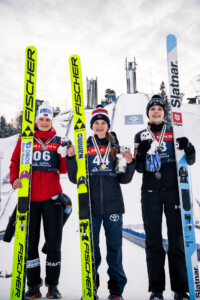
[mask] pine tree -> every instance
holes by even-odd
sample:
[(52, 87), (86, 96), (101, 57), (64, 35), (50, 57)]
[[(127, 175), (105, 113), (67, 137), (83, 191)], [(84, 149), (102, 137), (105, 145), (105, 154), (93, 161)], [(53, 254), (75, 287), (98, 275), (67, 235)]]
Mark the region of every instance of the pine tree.
[(165, 120), (167, 124), (172, 124), (172, 119), (171, 106), (169, 101), (168, 98), (167, 94), (166, 94), (164, 81), (163, 80), (160, 86), (160, 91), (161, 91), (160, 95), (164, 102), (166, 106), (166, 113)]

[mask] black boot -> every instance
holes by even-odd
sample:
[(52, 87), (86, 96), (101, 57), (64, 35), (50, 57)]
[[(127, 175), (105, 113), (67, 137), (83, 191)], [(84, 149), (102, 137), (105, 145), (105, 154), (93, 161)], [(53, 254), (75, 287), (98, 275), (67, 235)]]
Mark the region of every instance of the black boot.
[(190, 300), (190, 299), (189, 295), (185, 292), (181, 293), (176, 293), (175, 291), (174, 296), (174, 300)]
[(150, 299), (148, 300), (164, 300), (163, 295), (163, 293), (161, 292), (152, 292), (150, 296)]

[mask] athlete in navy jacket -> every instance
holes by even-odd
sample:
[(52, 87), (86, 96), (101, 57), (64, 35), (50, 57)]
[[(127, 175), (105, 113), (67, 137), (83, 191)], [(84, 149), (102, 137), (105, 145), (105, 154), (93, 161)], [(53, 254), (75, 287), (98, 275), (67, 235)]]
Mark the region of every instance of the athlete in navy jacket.
[[(166, 125), (163, 121), (166, 110), (165, 106), (159, 95), (154, 95), (147, 106), (147, 114), (149, 121), (147, 128), (139, 132), (135, 136), (136, 169), (139, 173), (143, 173), (142, 192), (141, 200), (142, 204), (142, 213), (146, 238), (146, 255), (149, 280), (149, 291), (151, 291), (150, 300), (157, 299), (163, 299), (163, 292), (165, 289), (165, 273), (164, 269), (165, 259), (165, 252), (162, 245), (162, 215), (164, 210), (167, 224), (168, 242), (168, 256), (171, 288), (174, 293), (174, 300), (189, 299), (188, 293), (188, 286), (182, 229), (181, 214), (179, 207), (179, 200), (177, 174), (174, 149), (173, 132), (172, 126)], [(191, 166), (195, 161), (195, 150), (193, 146), (186, 137), (177, 139), (179, 143), (179, 148), (185, 150), (187, 162)], [(147, 151), (150, 151), (152, 140), (159, 144), (157, 148), (159, 152), (160, 161), (151, 161), (152, 165), (149, 170)], [(142, 140), (145, 135), (150, 135), (150, 139)]]
[[(99, 237), (101, 225), (103, 223), (106, 237), (107, 251), (108, 275), (109, 275), (108, 288), (110, 292), (109, 299), (122, 299), (122, 292), (127, 281), (122, 264), (122, 214), (125, 212), (123, 198), (120, 183), (129, 183), (132, 179), (135, 169), (135, 163), (129, 150), (124, 153), (124, 157), (127, 162), (127, 168), (126, 173), (121, 174), (117, 174), (115, 170), (116, 162), (116, 155), (119, 151), (119, 146), (116, 142), (116, 137), (114, 133), (113, 134), (109, 133), (110, 123), (107, 110), (101, 106), (97, 106), (97, 108), (93, 111), (91, 121), (91, 127), (94, 132), (94, 136), (88, 138), (87, 144), (88, 166), (91, 202), (93, 235), (94, 241), (95, 265), (97, 288), (99, 285), (99, 279), (98, 268), (101, 262), (101, 257), (99, 245)], [(69, 172), (69, 179), (74, 183), (76, 183), (77, 164), (74, 155), (75, 153), (73, 145), (68, 151), (67, 164)]]

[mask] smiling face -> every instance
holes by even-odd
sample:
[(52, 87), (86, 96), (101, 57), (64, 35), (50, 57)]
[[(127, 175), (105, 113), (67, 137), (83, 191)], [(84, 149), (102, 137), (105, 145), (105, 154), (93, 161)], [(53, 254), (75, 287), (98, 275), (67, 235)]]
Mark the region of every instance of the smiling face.
[(40, 117), (37, 122), (37, 126), (39, 130), (44, 131), (48, 131), (50, 130), (52, 126), (52, 122), (51, 119), (43, 117)]
[(106, 134), (108, 130), (108, 125), (106, 121), (102, 120), (97, 120), (93, 123), (92, 130), (94, 131), (94, 135), (95, 134), (100, 138), (105, 138), (106, 136)]
[(150, 108), (148, 112), (149, 119), (149, 123), (159, 124), (162, 123), (162, 122), (164, 118), (164, 111), (162, 107), (158, 105), (155, 105), (151, 107)]

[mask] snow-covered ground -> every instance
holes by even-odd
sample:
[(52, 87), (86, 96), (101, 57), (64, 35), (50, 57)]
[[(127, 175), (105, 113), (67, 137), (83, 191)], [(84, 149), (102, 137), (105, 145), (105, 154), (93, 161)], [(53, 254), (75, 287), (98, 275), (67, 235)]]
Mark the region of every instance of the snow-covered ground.
[[(81, 293), (81, 280), (80, 259), (79, 242), (77, 201), (76, 186), (69, 182), (67, 175), (62, 175), (61, 180), (63, 191), (71, 197), (73, 204), (73, 211), (64, 229), (62, 247), (62, 267), (59, 287), (64, 299), (80, 299)], [(121, 145), (130, 145), (133, 152), (135, 133), (144, 127), (146, 123), (146, 105), (148, 100), (146, 96), (142, 94), (135, 94), (133, 95), (122, 95), (119, 97), (116, 105), (113, 103), (107, 106), (112, 122), (111, 129), (116, 132)], [(149, 298), (147, 273), (144, 249), (139, 247), (124, 239), (123, 242), (123, 259), (124, 267), (128, 280), (128, 282), (123, 295), (125, 300), (144, 300)], [(185, 134), (195, 146), (197, 153), (197, 161), (195, 165), (191, 167), (191, 175), (195, 220), (200, 222), (200, 211), (197, 201), (200, 201), (199, 173), (200, 167), (200, 142), (199, 138), (200, 134), (200, 105), (183, 104), (183, 115), (185, 126)], [(10, 184), (2, 182), (9, 173), (9, 169), (10, 159), (16, 143), (18, 136), (0, 139), (0, 150), (3, 154), (3, 159), (1, 159), (1, 198), (2, 200), (0, 212), (0, 231), (5, 229), (9, 218), (16, 203), (17, 197), (17, 191), (13, 192)], [(130, 184), (122, 186), (126, 210), (124, 217), (124, 225), (135, 224), (142, 224), (140, 201), (141, 174), (135, 173), (133, 180)], [(101, 235), (102, 263), (100, 267), (100, 287), (98, 293), (101, 299), (106, 299), (108, 295), (107, 284), (108, 279), (107, 274), (105, 239), (103, 229)], [(12, 269), (13, 245), (13, 241), (9, 244), (0, 241), (0, 270), (2, 274), (11, 273)], [(73, 141), (73, 120), (71, 121), (71, 112), (69, 111), (54, 118), (54, 125), (59, 135), (63, 136), (67, 135)], [(9, 300), (10, 278), (0, 278), (0, 300)], [(170, 289), (167, 261), (166, 262), (166, 286), (165, 299), (173, 299)], [(91, 111), (89, 108), (86, 112), (87, 134), (91, 133), (89, 125), (91, 115)], [(45, 278), (45, 255), (41, 253), (42, 277)], [(41, 248), (44, 240), (43, 233), (41, 230)], [(46, 288), (42, 287), (42, 295), (46, 296)], [(196, 236), (198, 243), (200, 243), (199, 230)], [(163, 230), (165, 236), (165, 219), (163, 222)], [(142, 118), (144, 123), (141, 123)]]

